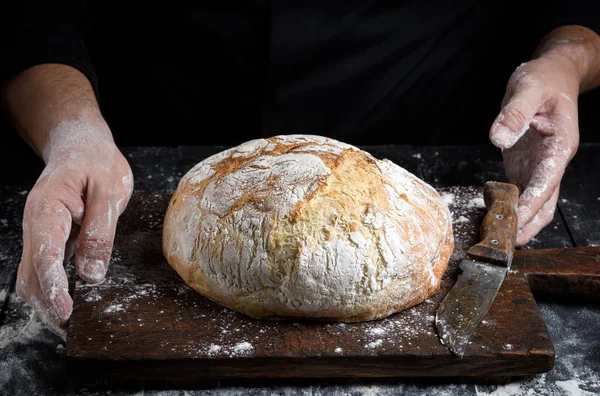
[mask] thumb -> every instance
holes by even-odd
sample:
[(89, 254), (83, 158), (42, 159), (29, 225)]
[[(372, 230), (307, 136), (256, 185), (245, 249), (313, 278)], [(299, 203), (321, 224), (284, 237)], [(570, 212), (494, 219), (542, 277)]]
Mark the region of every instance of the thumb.
[(97, 195), (93, 189), (86, 199), (86, 205), (83, 222), (81, 228), (76, 255), (76, 266), (79, 277), (88, 283), (97, 283), (103, 280), (107, 270), (112, 251), (118, 215), (116, 207), (106, 195), (100, 192)]
[(503, 149), (507, 149), (513, 146), (527, 131), (530, 125), (543, 103), (542, 99), (543, 91), (542, 87), (538, 84), (533, 83), (517, 85), (513, 95), (508, 100), (492, 125), (489, 136), (492, 143), (497, 147)]

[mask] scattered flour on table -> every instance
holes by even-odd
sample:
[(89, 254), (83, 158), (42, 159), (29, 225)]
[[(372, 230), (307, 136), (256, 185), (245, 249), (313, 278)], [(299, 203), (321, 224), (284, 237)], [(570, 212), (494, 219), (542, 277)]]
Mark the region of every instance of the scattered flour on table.
[(236, 354), (247, 354), (252, 353), (254, 349), (253, 345), (248, 342), (241, 342), (234, 346), (233, 351)]
[[(524, 380), (513, 382), (505, 385), (495, 386), (489, 386), (475, 385), (476, 396), (519, 396), (524, 395), (529, 396), (544, 395), (548, 395), (547, 389), (546, 373)], [(552, 394), (552, 396), (558, 396), (558, 394)]]
[(110, 313), (122, 311), (125, 311), (124, 307), (123, 309), (123, 304), (114, 304), (112, 305), (111, 305), (103, 312)]
[(220, 345), (211, 344), (209, 348), (208, 349), (207, 354), (212, 356), (213, 355), (219, 352), (222, 348)]
[[(135, 301), (143, 297), (146, 298), (142, 301), (152, 303), (158, 296), (155, 284), (141, 284), (139, 285), (134, 285), (132, 292), (124, 295), (120, 294), (116, 295), (113, 301), (107, 301), (107, 305), (104, 309), (104, 313), (110, 313), (121, 312), (131, 310), (130, 307)], [(92, 289), (85, 295), (84, 300), (90, 303), (94, 303), (102, 300), (103, 298), (98, 289)], [(138, 307), (134, 304), (133, 308)]]
[(86, 293), (84, 299), (87, 302), (95, 302), (100, 301), (102, 297), (101, 296), (98, 291), (98, 289), (92, 289), (92, 290)]
[(254, 346), (250, 343), (246, 341), (243, 341), (231, 346), (212, 344), (205, 348), (204, 347), (204, 352), (209, 356), (215, 356), (218, 354), (223, 354), (231, 357), (244, 356), (248, 356), (254, 353)]
[(583, 384), (580, 379), (575, 379), (563, 381), (551, 381), (548, 377), (548, 373), (544, 373), (539, 375), (504, 385), (492, 386), (475, 385), (476, 396), (519, 396), (523, 395), (530, 396), (542, 395), (553, 396), (593, 396), (599, 394), (585, 390), (580, 388)]
[(442, 199), (448, 206), (453, 204), (454, 203), (455, 195), (452, 193), (448, 192), (444, 192), (440, 194)]
[(383, 340), (381, 339), (377, 339), (377, 340), (370, 342), (365, 345), (365, 348), (372, 349), (378, 348), (379, 347), (383, 344)]
[(378, 336), (382, 335), (386, 333), (386, 330), (380, 327), (376, 327), (368, 330), (369, 334)]
[(567, 395), (572, 396), (593, 396), (598, 394), (594, 393), (580, 389), (580, 382), (575, 380), (569, 380), (567, 381), (557, 381), (556, 384), (557, 386), (565, 391)]
[(485, 208), (485, 203), (483, 198), (481, 197), (476, 197), (474, 198), (473, 198), (466, 204), (466, 208)]
[[(596, 336), (600, 321), (600, 310), (594, 307), (582, 307), (575, 313), (576, 318), (564, 314), (559, 304), (540, 304), (540, 310), (552, 336), (554, 331), (553, 342), (555, 347), (556, 359), (552, 371), (519, 380), (509, 384), (497, 386), (476, 386), (477, 396), (518, 396), (522, 395), (573, 396), (583, 396), (600, 395), (600, 373), (592, 356), (600, 344)], [(579, 331), (573, 329), (581, 326), (591, 329), (584, 333), (585, 340)], [(570, 315), (574, 314), (572, 310)]]
[(45, 328), (44, 324), (40, 320), (33, 310), (30, 310), (28, 321), (24, 325), (23, 327), (17, 328), (10, 326), (4, 326), (0, 327), (0, 349), (3, 349), (10, 345), (15, 343), (24, 344), (37, 339)]
[(36, 395), (45, 394), (48, 389), (49, 378), (57, 373), (60, 366), (60, 359), (57, 345), (61, 345), (60, 339), (49, 330), (26, 302), (14, 293), (9, 293), (8, 298), (8, 303), (5, 307), (4, 325), (0, 326), (0, 395), (16, 395), (27, 394)]
[(486, 210), (483, 198), (483, 190), (475, 187), (449, 187), (440, 191), (440, 196), (446, 203), (453, 219), (453, 230), (455, 238), (455, 244), (453, 253), (451, 260), (463, 259), (466, 250), (470, 247), (469, 241), (475, 242), (467, 227), (470, 221), (474, 221), (478, 218), (483, 218)]

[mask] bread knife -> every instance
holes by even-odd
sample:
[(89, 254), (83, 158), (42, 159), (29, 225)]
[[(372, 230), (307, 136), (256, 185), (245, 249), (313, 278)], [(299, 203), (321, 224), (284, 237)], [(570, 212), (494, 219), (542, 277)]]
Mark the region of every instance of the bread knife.
[(484, 200), (487, 210), (480, 229), (481, 242), (471, 247), (459, 265), (460, 273), (455, 283), (438, 307), (435, 319), (435, 325), (440, 341), (455, 355), (462, 358), (472, 335), (491, 306), (510, 267), (514, 253), (517, 230), (517, 220), (516, 207), (518, 199), (518, 188), (512, 184), (496, 182), (487, 182), (484, 186)]

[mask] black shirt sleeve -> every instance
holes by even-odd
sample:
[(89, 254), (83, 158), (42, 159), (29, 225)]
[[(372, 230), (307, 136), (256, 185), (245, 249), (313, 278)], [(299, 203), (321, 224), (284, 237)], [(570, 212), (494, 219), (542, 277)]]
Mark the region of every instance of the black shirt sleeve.
[(82, 1), (73, 1), (47, 2), (43, 1), (20, 1), (13, 5), (10, 11), (4, 10), (3, 23), (0, 39), (0, 85), (4, 84), (11, 76), (33, 66), (46, 63), (57, 63), (72, 66), (84, 74), (90, 81), (97, 98), (98, 96), (98, 85), (96, 73), (84, 43), (85, 27), (85, 7)]
[(561, 26), (570, 25), (578, 25), (586, 27), (594, 31), (600, 35), (600, 18), (598, 17), (600, 10), (600, 3), (596, 1), (584, 0), (556, 0), (551, 2), (538, 2), (538, 15), (532, 14), (532, 19), (537, 24), (539, 33), (542, 37), (551, 31)]

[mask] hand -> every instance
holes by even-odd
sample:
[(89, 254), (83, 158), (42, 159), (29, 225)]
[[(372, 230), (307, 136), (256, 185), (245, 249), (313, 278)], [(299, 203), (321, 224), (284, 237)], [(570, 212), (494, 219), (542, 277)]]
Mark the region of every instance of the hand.
[(553, 220), (559, 193), (561, 180), (568, 164), (575, 154), (579, 143), (577, 100), (580, 86), (580, 80), (572, 62), (565, 58), (549, 55), (540, 57), (518, 67), (509, 80), (501, 111), (490, 129), (490, 139), (495, 146), (501, 147), (507, 176), (512, 183), (516, 184), (521, 192), (517, 208), (518, 226), (517, 245), (522, 246), (531, 240), (536, 234)]
[(90, 284), (103, 281), (111, 255), (117, 219), (124, 210), (132, 193), (133, 179), (131, 170), (126, 160), (115, 145), (107, 124), (98, 116), (63, 122), (51, 131), (43, 153), (46, 166), (27, 198), (23, 220), (23, 250), (17, 278), (17, 291), (35, 310), (46, 324), (56, 333), (64, 337), (67, 323), (72, 311), (72, 301), (68, 289), (68, 282), (63, 263), (69, 259), (67, 243), (74, 224), (81, 227), (77, 238), (76, 267), (79, 277)]

